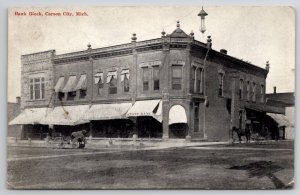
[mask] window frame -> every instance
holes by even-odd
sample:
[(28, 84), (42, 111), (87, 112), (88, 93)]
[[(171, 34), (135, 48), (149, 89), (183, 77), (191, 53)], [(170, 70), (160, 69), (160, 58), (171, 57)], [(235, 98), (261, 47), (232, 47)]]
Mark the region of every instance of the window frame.
[[(149, 79), (150, 75), (150, 68), (148, 67), (142, 67), (142, 85), (143, 83), (142, 87), (144, 92), (147, 91), (149, 91), (150, 87), (149, 89), (149, 85), (150, 77)], [(146, 75), (145, 71), (147, 71), (147, 75)]]
[[(173, 64), (171, 68), (172, 72), (171, 79), (171, 89), (175, 91), (179, 91), (183, 89), (182, 85), (183, 75), (183, 66), (180, 64)], [(174, 70), (177, 70), (175, 69), (180, 70), (180, 77), (178, 77), (174, 76)], [(178, 88), (174, 86), (179, 86)]]
[[(45, 83), (46, 85), (45, 77), (31, 77), (33, 78), (29, 78), (29, 99), (32, 100), (45, 100), (45, 95), (46, 87)], [(37, 98), (37, 91), (39, 95)], [(39, 81), (36, 81), (37, 80)], [(39, 89), (36, 89), (37, 88)]]
[(218, 75), (218, 96), (220, 97), (224, 97), (224, 81), (225, 73), (223, 72), (219, 72)]
[[(160, 89), (160, 67), (158, 66), (153, 66), (152, 69), (152, 73), (153, 87), (153, 91), (159, 91)], [(155, 71), (157, 71), (157, 75), (155, 75)]]

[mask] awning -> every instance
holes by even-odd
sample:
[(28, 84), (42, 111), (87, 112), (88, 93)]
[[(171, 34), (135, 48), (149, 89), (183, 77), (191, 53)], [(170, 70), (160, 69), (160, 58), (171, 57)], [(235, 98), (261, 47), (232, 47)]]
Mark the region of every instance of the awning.
[(122, 70), (121, 73), (121, 82), (123, 82), (125, 77), (125, 75), (128, 80), (130, 75), (129, 76), (129, 71), (127, 68), (126, 70)]
[(288, 127), (293, 126), (289, 121), (287, 117), (286, 116), (282, 114), (268, 113), (266, 114), (271, 117), (271, 118), (275, 120), (279, 127), (284, 127), (282, 126)]
[(113, 72), (108, 72), (107, 75), (107, 82), (105, 83), (110, 83), (110, 82), (113, 76), (116, 80), (117, 78), (117, 71), (111, 71)]
[(158, 120), (160, 122), (162, 122), (162, 104), (161, 100), (146, 100), (144, 101), (136, 101), (131, 109), (127, 112), (126, 116), (128, 117), (147, 116), (151, 116)]
[(75, 88), (74, 87), (75, 92), (77, 90), (85, 90), (87, 87), (87, 76), (88, 75), (84, 74), (82, 75), (81, 75), (79, 80)]
[(79, 105), (75, 106), (61, 106), (55, 107), (53, 111), (43, 119), (42, 119), (40, 123), (42, 124), (53, 125), (63, 125), (74, 126), (80, 124), (89, 123), (89, 121), (84, 119), (83, 118), (89, 108), (89, 105)]
[(118, 104), (101, 104), (93, 105), (87, 112), (84, 117), (84, 119), (89, 120), (105, 120), (118, 119), (122, 119), (126, 118), (126, 113), (132, 106), (132, 104), (130, 103), (120, 103)]
[(63, 92), (67, 93), (65, 92), (70, 92), (75, 91), (74, 89), (76, 81), (76, 76), (70, 76), (65, 86), (62, 91)]
[(184, 107), (183, 107), (180, 105), (175, 105), (170, 109), (169, 114), (169, 125), (177, 123), (187, 123), (187, 118), (186, 113)]
[(94, 84), (98, 84), (101, 79), (102, 84), (103, 82), (103, 73), (101, 72), (97, 73), (94, 75)]
[(57, 82), (54, 89), (55, 89), (55, 92), (62, 92), (64, 83), (64, 77), (60, 77)]
[(23, 111), (15, 118), (11, 121), (10, 120), (9, 125), (16, 125), (33, 124), (40, 124), (40, 121), (50, 113), (52, 109), (50, 108), (28, 108)]

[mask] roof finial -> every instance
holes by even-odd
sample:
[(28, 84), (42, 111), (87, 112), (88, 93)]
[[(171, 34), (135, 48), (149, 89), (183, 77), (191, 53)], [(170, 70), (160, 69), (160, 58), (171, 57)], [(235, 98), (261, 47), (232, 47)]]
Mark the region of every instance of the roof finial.
[(91, 44), (89, 42), (87, 45), (88, 49), (91, 49)]
[(133, 35), (131, 39), (132, 39), (132, 42), (136, 42), (137, 38), (135, 33), (133, 33)]
[(193, 38), (194, 34), (193, 29), (190, 34), (190, 36), (192, 36)]
[(165, 33), (164, 28), (162, 32), (161, 33), (163, 38), (165, 36), (166, 32)]
[(180, 28), (180, 21), (178, 19), (177, 23), (176, 27), (177, 25), (177, 28)]

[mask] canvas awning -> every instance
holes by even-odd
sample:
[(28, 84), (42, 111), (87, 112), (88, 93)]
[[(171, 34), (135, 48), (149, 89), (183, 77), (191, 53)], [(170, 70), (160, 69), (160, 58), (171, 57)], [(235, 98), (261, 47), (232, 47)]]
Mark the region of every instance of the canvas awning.
[(266, 114), (271, 117), (271, 118), (275, 120), (279, 127), (283, 127), (284, 126), (286, 127), (293, 126), (289, 121), (287, 117), (286, 116), (282, 114), (268, 113)]
[(74, 89), (75, 91), (78, 90), (85, 90), (87, 87), (87, 76), (88, 75), (84, 74), (82, 75), (81, 75), (79, 80), (77, 84)]
[(130, 103), (121, 103), (117, 104), (101, 104), (93, 105), (87, 112), (84, 117), (84, 119), (89, 120), (107, 120), (118, 119), (122, 119), (126, 118), (126, 114), (128, 110), (132, 107), (132, 104)]
[(169, 114), (169, 125), (177, 123), (187, 123), (187, 118), (186, 113), (184, 107), (183, 107), (180, 105), (175, 105), (170, 109)]
[(76, 81), (76, 76), (70, 76), (65, 86), (62, 91), (62, 92), (66, 93), (67, 92), (77, 91), (75, 90), (74, 89)]
[(107, 82), (105, 83), (110, 83), (111, 79), (114, 77), (116, 80), (117, 78), (117, 71), (110, 71), (112, 72), (108, 72), (107, 75)]
[(34, 124), (40, 124), (40, 121), (49, 114), (52, 110), (51, 108), (28, 108), (23, 111), (15, 118), (11, 121), (10, 120), (9, 125), (17, 125)]
[(60, 77), (57, 82), (55, 86), (55, 89), (54, 87), (56, 94), (58, 92), (62, 92), (64, 85), (63, 87), (64, 83), (64, 77)]
[(157, 99), (158, 100), (150, 100), (140, 101), (136, 101), (131, 109), (127, 112), (126, 116), (128, 117), (147, 116), (151, 116), (160, 122), (162, 122), (162, 104), (161, 100)]
[(124, 70), (122, 70), (121, 73), (121, 82), (123, 82), (125, 78), (125, 75), (128, 80), (130, 75), (129, 74), (129, 70), (127, 69)]
[(42, 124), (53, 125), (63, 125), (74, 126), (80, 124), (89, 123), (89, 121), (84, 119), (83, 118), (89, 108), (89, 105), (77, 105), (75, 106), (61, 106), (55, 107), (53, 111), (47, 115), (44, 119), (42, 119), (40, 123)]
[(101, 79), (102, 84), (103, 82), (103, 73), (101, 72), (97, 73), (94, 75), (94, 84), (98, 84)]

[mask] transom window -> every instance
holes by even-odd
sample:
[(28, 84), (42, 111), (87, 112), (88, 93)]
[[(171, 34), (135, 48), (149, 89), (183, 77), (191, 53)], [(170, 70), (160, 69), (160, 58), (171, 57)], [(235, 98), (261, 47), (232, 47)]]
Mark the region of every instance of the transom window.
[(40, 78), (34, 78), (30, 79), (29, 84), (30, 82), (30, 88), (29, 86), (30, 92), (30, 100), (38, 100), (45, 99), (45, 79), (42, 77), (38, 77)]

